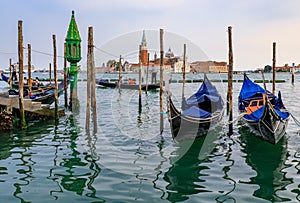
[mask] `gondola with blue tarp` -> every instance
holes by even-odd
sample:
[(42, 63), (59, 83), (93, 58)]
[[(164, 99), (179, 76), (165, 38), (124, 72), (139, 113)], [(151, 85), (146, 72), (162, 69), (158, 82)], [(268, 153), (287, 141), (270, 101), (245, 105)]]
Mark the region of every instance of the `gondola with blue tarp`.
[(262, 87), (250, 80), (246, 74), (244, 74), (244, 79), (242, 87), (239, 96), (239, 111), (241, 115), (242, 120), (251, 128), (256, 135), (269, 142), (273, 144), (277, 143), (285, 133), (289, 120), (290, 114), (285, 107), (282, 101), (281, 94), (279, 91), (278, 97)]
[(223, 100), (221, 96), (214, 85), (210, 81), (205, 74), (204, 80), (197, 92), (195, 93), (187, 99), (183, 98), (182, 103), (182, 107), (181, 112), (177, 109), (172, 101), (170, 93), (168, 95), (168, 108), (169, 120), (171, 128), (173, 138), (178, 140), (185, 139), (192, 139), (201, 136), (205, 136), (210, 130), (215, 128), (216, 126), (220, 124), (223, 117), (224, 111), (224, 104)]

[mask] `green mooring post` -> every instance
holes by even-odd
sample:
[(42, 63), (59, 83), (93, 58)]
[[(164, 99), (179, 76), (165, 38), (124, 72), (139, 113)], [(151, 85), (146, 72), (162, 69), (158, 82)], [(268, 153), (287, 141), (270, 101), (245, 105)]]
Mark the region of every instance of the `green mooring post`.
[(72, 11), (72, 15), (68, 30), (66, 40), (65, 38), (66, 44), (66, 58), (67, 60), (70, 64), (69, 72), (70, 86), (70, 100), (69, 107), (71, 111), (78, 110), (79, 108), (79, 103), (77, 95), (77, 81), (78, 67), (77, 63), (81, 60), (81, 44), (80, 46), (81, 40), (80, 35), (78, 29), (75, 19), (74, 15), (74, 11)]

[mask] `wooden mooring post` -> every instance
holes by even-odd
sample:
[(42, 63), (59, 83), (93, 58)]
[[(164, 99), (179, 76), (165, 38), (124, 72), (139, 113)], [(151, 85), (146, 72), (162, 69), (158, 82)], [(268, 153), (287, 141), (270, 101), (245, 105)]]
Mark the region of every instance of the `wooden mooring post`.
[(228, 94), (227, 113), (229, 116), (229, 135), (232, 135), (233, 133), (233, 95), (232, 97), (233, 91), (233, 84), (232, 80), (233, 76), (233, 58), (232, 41), (232, 28), (230, 25), (228, 28), (229, 52), (229, 57), (228, 74)]
[(32, 92), (32, 83), (31, 68), (32, 65), (31, 60), (31, 46), (32, 45), (28, 44), (28, 78), (27, 82), (29, 89), (29, 94), (33, 93)]
[(272, 82), (272, 93), (275, 94), (275, 88), (276, 72), (276, 42), (273, 42), (273, 57), (272, 72), (272, 77), (273, 75)]
[(164, 58), (163, 40), (164, 29), (160, 29), (160, 134), (164, 133), (163, 132), (164, 123), (163, 118), (163, 86), (163, 74)]
[(10, 77), (12, 74), (12, 68), (11, 70), (12, 66), (12, 59), (10, 57), (9, 61), (9, 65)]
[(85, 127), (86, 129), (86, 133), (89, 134), (90, 132), (90, 114), (91, 92), (91, 77), (90, 62), (91, 58), (90, 56), (91, 52), (90, 47), (90, 33), (88, 33), (88, 44), (87, 61), (87, 92), (87, 96), (86, 103), (87, 101), (86, 110), (86, 123)]
[[(93, 127), (94, 135), (97, 131), (97, 116), (96, 99), (96, 81), (95, 70), (94, 53), (93, 35), (93, 27), (89, 27), (89, 42), (88, 42), (90, 50), (90, 57), (91, 81), (91, 101), (92, 107), (93, 123)], [(122, 66), (121, 67), (122, 69)]]
[[(58, 108), (58, 88), (57, 71), (57, 58), (56, 41), (56, 35), (54, 35), (52, 36), (53, 40), (53, 65), (54, 73), (55, 89), (55, 120), (58, 120), (59, 119)], [(50, 73), (51, 75), (51, 72)], [(51, 83), (51, 80), (50, 81)]]
[(24, 104), (24, 100), (23, 95), (24, 97), (23, 82), (23, 63), (24, 65), (23, 56), (23, 42), (22, 27), (22, 23), (23, 23), (20, 19), (18, 22), (18, 48), (19, 66), (19, 101), (20, 119), (20, 127), (21, 129), (25, 129), (27, 127), (25, 117)]
[(142, 89), (141, 82), (142, 82), (141, 75), (142, 68), (141, 53), (141, 44), (139, 47), (139, 78), (138, 76), (139, 82), (139, 106), (138, 108), (140, 109), (138, 109), (139, 115), (142, 111)]
[(67, 61), (66, 56), (66, 43), (64, 43), (64, 100), (65, 108), (69, 107), (68, 106), (68, 98), (67, 89), (68, 81), (67, 83), (68, 77)]
[(120, 54), (119, 61), (119, 71), (118, 69), (119, 75), (119, 84), (118, 82), (119, 86), (119, 90), (121, 85), (122, 80), (121, 79), (122, 75), (121, 77), (121, 71), (122, 65), (121, 60), (122, 56)]
[(295, 75), (294, 77), (295, 71), (295, 63), (292, 63), (292, 76), (291, 83), (294, 84), (294, 79)]
[(49, 81), (51, 84), (52, 78), (51, 79), (52, 74), (51, 72), (52, 72), (51, 62), (50, 64), (49, 62)]
[(12, 69), (11, 71), (12, 67), (12, 60), (10, 57), (9, 62), (9, 67), (10, 75), (10, 79), (9, 84), (11, 90), (12, 88), (12, 79), (13, 81), (12, 74)]
[(183, 68), (182, 66), (183, 75), (182, 90), (182, 101), (184, 98), (185, 93), (184, 91), (185, 87), (186, 73), (186, 60), (185, 62), (186, 58), (186, 44), (184, 44), (184, 48), (183, 59)]
[(89, 134), (90, 128), (90, 109), (92, 105), (93, 122), (94, 126), (93, 124), (94, 133), (98, 132), (97, 131), (97, 116), (96, 101), (95, 72), (94, 55), (93, 48), (94, 50), (93, 39), (93, 27), (89, 27), (88, 30), (88, 44), (87, 63), (87, 98), (86, 117), (86, 133)]
[(147, 96), (148, 88), (148, 84), (149, 76), (148, 78), (149, 72), (150, 58), (149, 59), (150, 55), (148, 52), (147, 62), (146, 75), (146, 87), (145, 92)]

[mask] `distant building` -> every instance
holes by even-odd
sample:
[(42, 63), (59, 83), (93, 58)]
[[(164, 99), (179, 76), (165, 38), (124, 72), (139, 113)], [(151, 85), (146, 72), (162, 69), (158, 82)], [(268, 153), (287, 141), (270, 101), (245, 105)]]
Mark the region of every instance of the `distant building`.
[(227, 62), (223, 62), (209, 61), (196, 61), (191, 63), (191, 72), (195, 73), (202, 72), (220, 73), (227, 73), (228, 71), (228, 69)]
[(283, 65), (285, 66), (279, 66), (275, 67), (276, 72), (290, 72), (292, 68), (292, 67), (287, 64)]
[[(288, 65), (288, 64), (283, 65), (285, 66), (276, 66), (275, 68), (276, 72), (292, 72), (293, 67)], [(294, 67), (294, 72), (300, 72), (300, 64), (296, 65)], [(256, 72), (265, 71), (264, 68), (258, 68), (254, 71)], [(270, 72), (274, 71), (271, 69), (273, 69), (272, 66), (268, 65), (264, 67), (270, 66), (268, 67), (270, 67)]]
[[(19, 69), (19, 64), (17, 63), (13, 63), (11, 69), (13, 70), (14, 67), (18, 73)], [(23, 65), (23, 72), (28, 72), (28, 65)], [(35, 70), (35, 69), (34, 65), (31, 65), (31, 72), (34, 72)], [(7, 68), (6, 71), (9, 71), (9, 68)]]
[[(143, 71), (145, 72), (149, 60), (149, 73), (154, 70), (159, 72), (161, 59), (158, 57), (156, 51), (152, 59), (150, 55), (148, 55), (148, 49), (147, 45), (146, 34), (143, 30), (142, 38), (140, 46), (140, 58), (142, 64), (137, 63), (133, 63), (127, 64), (125, 68), (125, 72), (129, 72), (138, 73), (141, 64)], [(190, 63), (186, 60), (186, 64), (185, 71), (187, 73), (191, 72), (194, 73), (202, 72), (221, 73), (227, 73), (228, 71), (227, 62), (207, 61), (198, 61)], [(184, 61), (182, 56), (176, 56), (172, 51), (170, 46), (168, 50), (165, 54), (163, 60), (163, 65), (164, 69), (172, 72), (179, 73), (183, 73), (183, 67)], [(109, 72), (113, 72), (115, 67), (110, 67), (108, 70), (103, 68), (98, 71)]]
[[(276, 66), (275, 68), (276, 72), (292, 72), (292, 68), (294, 67), (288, 65), (288, 64), (283, 65), (285, 66)], [(294, 69), (295, 67), (294, 72), (296, 72), (300, 71), (300, 64), (296, 65), (295, 64)]]
[(107, 67), (101, 66), (103, 67), (95, 67), (95, 72), (98, 73), (105, 73), (110, 72), (111, 67)]

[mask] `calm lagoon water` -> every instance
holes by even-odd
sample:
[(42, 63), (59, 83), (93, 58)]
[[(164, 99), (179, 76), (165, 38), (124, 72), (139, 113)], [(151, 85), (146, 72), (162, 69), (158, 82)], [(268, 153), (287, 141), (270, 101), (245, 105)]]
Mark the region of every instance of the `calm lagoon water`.
[[(17, 129), (10, 132), (1, 132), (0, 141), (0, 202), (162, 202), (300, 202), (300, 141), (299, 128), (291, 118), (286, 134), (277, 145), (271, 145), (255, 137), (250, 133), (248, 128), (238, 121), (237, 105), (237, 97), (242, 83), (234, 82), (234, 132), (232, 136), (227, 135), (227, 116), (224, 117), (223, 127), (212, 132), (206, 137), (178, 143), (172, 139), (169, 123), (165, 114), (163, 135), (159, 135), (159, 92), (153, 92), (143, 93), (143, 104), (142, 113), (138, 115), (138, 92), (131, 90), (115, 90), (96, 87), (97, 99), (97, 133), (93, 128), (93, 121), (89, 134), (85, 130), (86, 102), (86, 82), (80, 81), (78, 87), (80, 106), (79, 111), (73, 114), (69, 112), (59, 120), (59, 124), (55, 125), (54, 121), (29, 121), (28, 129), (21, 131)], [(276, 90), (280, 90), (286, 107), (292, 112), (294, 116), (300, 119), (299, 101), (300, 97), (300, 78), (297, 74), (294, 86), (290, 81), (291, 75), (286, 73), (277, 74), (277, 78), (286, 80), (286, 83), (277, 83)], [(181, 94), (181, 83), (174, 83), (169, 86), (178, 107)], [(185, 94), (190, 95), (199, 88), (199, 83), (187, 83)], [(215, 84), (225, 98), (228, 84), (217, 82)], [(208, 74), (209, 79), (227, 79), (227, 74)], [(203, 74), (189, 75), (186, 78), (203, 79)], [(250, 79), (261, 79), (261, 74), (249, 74)], [(0, 91), (7, 91), (6, 84), (0, 80)], [(117, 78), (116, 75), (101, 75), (105, 78)], [(243, 75), (234, 75), (234, 79), (242, 79)], [(172, 75), (173, 79), (180, 79), (180, 75)], [(60, 96), (60, 105), (63, 105), (63, 96)], [(271, 79), (271, 74), (267, 74), (265, 79)], [(271, 88), (271, 84), (267, 83), (267, 87)]]

